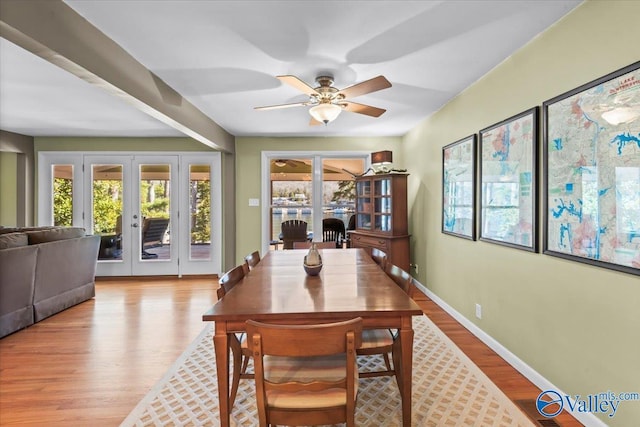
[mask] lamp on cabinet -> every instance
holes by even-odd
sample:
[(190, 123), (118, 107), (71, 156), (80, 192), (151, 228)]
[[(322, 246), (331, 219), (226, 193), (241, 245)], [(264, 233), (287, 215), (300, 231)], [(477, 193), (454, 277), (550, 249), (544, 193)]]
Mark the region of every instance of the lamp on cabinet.
[(371, 161), (373, 169), (376, 174), (383, 173), (387, 173), (390, 171), (390, 167), (387, 165), (391, 165), (392, 161), (392, 151), (387, 150), (371, 153)]

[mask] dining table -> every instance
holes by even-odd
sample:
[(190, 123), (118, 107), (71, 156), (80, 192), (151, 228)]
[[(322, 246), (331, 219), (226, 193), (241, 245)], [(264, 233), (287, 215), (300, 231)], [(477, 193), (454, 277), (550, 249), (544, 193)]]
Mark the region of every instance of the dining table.
[(372, 259), (367, 251), (361, 248), (344, 249), (321, 249), (322, 269), (318, 275), (308, 275), (303, 267), (303, 261), (308, 250), (297, 250), (269, 251), (249, 273), (221, 299), (202, 315), (203, 321), (216, 323), (213, 340), (216, 362), (220, 418), (221, 426), (228, 427), (230, 423), (229, 374), (230, 349), (229, 344), (229, 334), (246, 331), (246, 321), (250, 319), (268, 323), (287, 324), (315, 324), (335, 322), (359, 317), (363, 318), (363, 327), (373, 329), (398, 329), (397, 337), (394, 342), (392, 356), (401, 399), (403, 426), (411, 426), (412, 371), (413, 341), (412, 317), (422, 315), (422, 310)]

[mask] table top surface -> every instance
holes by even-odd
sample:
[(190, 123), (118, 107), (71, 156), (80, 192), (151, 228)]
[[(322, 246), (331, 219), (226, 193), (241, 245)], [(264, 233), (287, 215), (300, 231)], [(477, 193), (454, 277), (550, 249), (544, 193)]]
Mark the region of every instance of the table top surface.
[(249, 319), (266, 320), (274, 318), (310, 319), (332, 317), (388, 317), (402, 315), (423, 315), (420, 307), (390, 279), (382, 269), (375, 263), (364, 249), (319, 249), (323, 262), (323, 268), (318, 276), (308, 276), (303, 267), (303, 259), (309, 250), (295, 250), (270, 251), (248, 275), (202, 316), (204, 321), (233, 321)]

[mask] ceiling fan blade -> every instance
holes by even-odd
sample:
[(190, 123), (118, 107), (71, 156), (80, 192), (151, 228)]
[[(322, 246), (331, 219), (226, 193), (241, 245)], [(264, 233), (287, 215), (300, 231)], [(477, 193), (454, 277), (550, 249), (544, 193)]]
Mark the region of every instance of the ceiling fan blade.
[(312, 117), (309, 123), (310, 126), (315, 126), (323, 124), (323, 123), (319, 121)]
[(341, 102), (340, 104), (344, 106), (344, 110), (351, 112), (362, 114), (374, 117), (378, 117), (382, 115), (386, 110), (380, 108), (358, 103), (350, 102)]
[(344, 98), (352, 98), (384, 89), (388, 88), (392, 86), (390, 82), (382, 75), (359, 83), (341, 90), (337, 93), (344, 95)]
[(278, 79), (285, 83), (286, 83), (309, 96), (316, 95), (319, 93), (316, 90), (303, 81), (297, 77), (292, 75), (285, 75), (281, 76), (277, 76)]
[(281, 104), (277, 105), (254, 107), (254, 109), (259, 110), (265, 110), (278, 109), (294, 107), (311, 105), (311, 102), (298, 102), (300, 103)]

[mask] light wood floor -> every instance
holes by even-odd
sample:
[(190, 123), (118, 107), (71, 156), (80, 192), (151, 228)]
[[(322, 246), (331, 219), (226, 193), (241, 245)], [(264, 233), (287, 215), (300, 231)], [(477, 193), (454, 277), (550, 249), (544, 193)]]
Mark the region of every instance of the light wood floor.
[[(161, 377), (168, 368), (204, 327), (200, 316), (216, 301), (215, 290), (218, 282), (213, 278), (98, 281), (96, 288), (97, 298), (71, 308), (30, 327), (0, 340), (0, 425), (63, 426), (118, 426), (136, 404)], [(429, 317), (512, 399), (535, 399), (540, 391), (420, 292), (413, 296)], [(571, 416), (563, 415), (557, 419), (562, 426), (580, 426)]]

